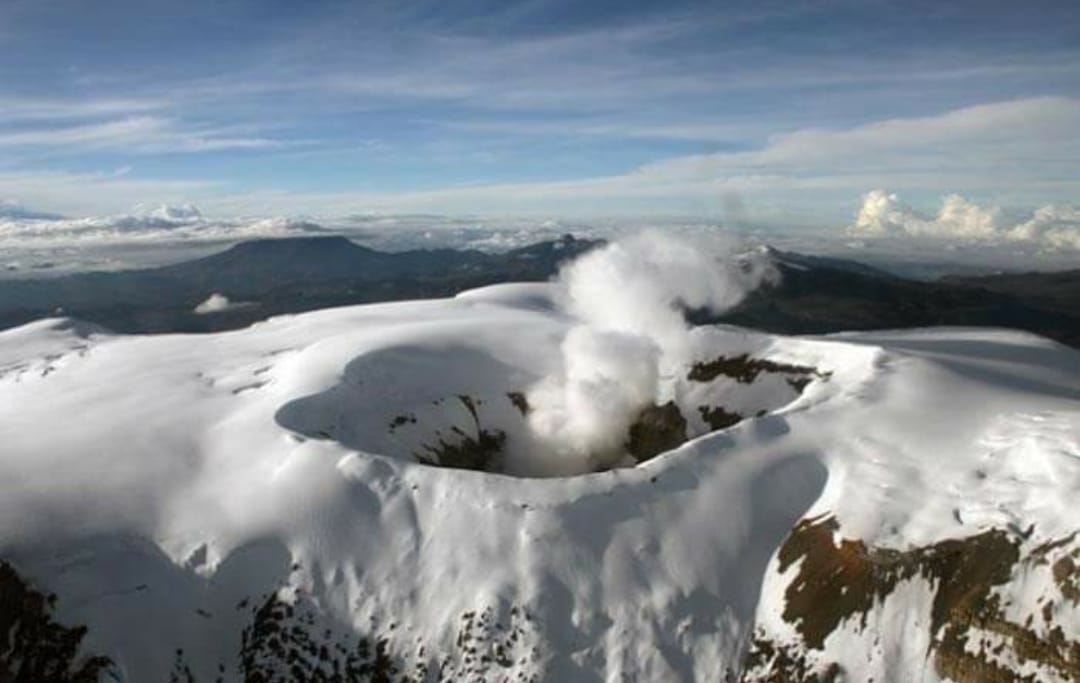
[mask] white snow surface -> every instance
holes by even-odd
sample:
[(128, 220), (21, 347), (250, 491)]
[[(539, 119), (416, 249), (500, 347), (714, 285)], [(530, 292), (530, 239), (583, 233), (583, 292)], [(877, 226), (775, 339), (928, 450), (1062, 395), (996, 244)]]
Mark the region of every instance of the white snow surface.
[[(556, 310), (549, 285), (507, 285), (468, 292), (453, 299), (358, 306), (280, 317), (231, 333), (123, 337), (70, 319), (49, 319), (0, 333), (0, 554), (32, 581), (58, 595), (59, 620), (89, 626), (85, 648), (114, 658), (124, 681), (167, 680), (178, 647), (199, 680), (237, 679), (236, 654), (247, 615), (237, 602), (276, 590), (285, 596), (302, 592), (328, 619), (359, 632), (390, 621), (404, 641), (423, 640), (432, 656), (452, 648), (461, 613), (490, 606), (503, 615), (513, 605), (530, 610), (542, 656), (526, 665), (540, 681), (707, 681), (737, 670), (755, 619), (769, 619), (783, 599), (771, 557), (795, 521), (809, 514), (833, 513), (845, 536), (895, 548), (970, 535), (990, 526), (1034, 527), (1034, 539), (1060, 537), (1080, 526), (1080, 353), (1032, 335), (1002, 330), (942, 329), (787, 338), (722, 327), (691, 331), (693, 351), (701, 360), (741, 353), (827, 372), (787, 406), (693, 441), (638, 466), (572, 477), (533, 479), (425, 466), (400, 456), (409, 449), (387, 426), (400, 413), (419, 412), (420, 421), (456, 420), (450, 396), (489, 397), (522, 390), (558, 369), (561, 343), (574, 322)], [(849, 671), (873, 673), (864, 653), (853, 651)], [(917, 641), (878, 670), (910, 660)], [(930, 671), (907, 671), (904, 680), (936, 680)], [(918, 580), (901, 593), (919, 593)]]

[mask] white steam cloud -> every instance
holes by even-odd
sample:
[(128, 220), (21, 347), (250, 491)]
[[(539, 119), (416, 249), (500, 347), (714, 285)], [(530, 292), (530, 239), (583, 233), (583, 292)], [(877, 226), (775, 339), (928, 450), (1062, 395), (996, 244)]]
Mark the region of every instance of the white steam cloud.
[(969, 242), (1020, 243), (1031, 244), (1044, 249), (1080, 248), (1080, 210), (1070, 205), (1039, 207), (1027, 221), (1008, 221), (1002, 209), (992, 206), (981, 206), (955, 194), (946, 196), (936, 217), (923, 215), (904, 204), (897, 195), (880, 189), (866, 193), (854, 222), (849, 229), (850, 234), (861, 237), (877, 237), (900, 236), (953, 240)]
[(683, 312), (688, 309), (707, 309), (718, 314), (732, 307), (765, 280), (777, 274), (764, 250), (740, 252), (734, 239), (722, 234), (694, 241), (649, 231), (590, 252), (563, 269), (559, 277), (561, 307), (578, 321), (562, 342), (563, 371), (540, 382), (528, 392), (530, 429), (548, 458), (554, 455), (556, 473), (614, 466), (626, 457), (624, 445), (629, 427), (646, 406), (669, 400), (670, 383), (665, 380), (690, 361), (690, 329)]
[(194, 313), (202, 315), (227, 311), (250, 307), (252, 304), (248, 302), (234, 302), (224, 295), (216, 292), (210, 295), (207, 299), (196, 306), (193, 310)]

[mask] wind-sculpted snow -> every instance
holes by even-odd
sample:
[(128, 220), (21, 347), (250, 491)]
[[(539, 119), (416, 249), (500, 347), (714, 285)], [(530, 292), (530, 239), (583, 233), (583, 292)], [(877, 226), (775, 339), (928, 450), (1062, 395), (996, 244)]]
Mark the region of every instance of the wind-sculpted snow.
[[(50, 618), (65, 629), (85, 629), (78, 657), (107, 657), (112, 677), (122, 681), (369, 681), (828, 680), (956, 680), (991, 665), (1018, 679), (1063, 680), (1079, 637), (1076, 540), (1080, 475), (1080, 361), (1076, 352), (1027, 334), (958, 329), (786, 339), (725, 327), (687, 329), (685, 361), (660, 374), (665, 391), (630, 422), (659, 452), (599, 472), (577, 469), (574, 476), (535, 478), (538, 452), (529, 445), (530, 386), (562, 370), (564, 338), (579, 321), (558, 307), (552, 285), (515, 285), (472, 292), (455, 299), (352, 307), (277, 318), (241, 331), (204, 335), (122, 336), (57, 318), (0, 333), (0, 554), (26, 586), (57, 597)], [(472, 456), (483, 432), (505, 434), (496, 466), (462, 469), (439, 458)], [(950, 589), (955, 574), (973, 593)], [(845, 568), (831, 584), (829, 567)]]
[(879, 409), (871, 427), (831, 439), (828, 410), (819, 412), (819, 437), (829, 440), (830, 480), (823, 495), (785, 541), (767, 574), (745, 679), (799, 681), (860, 680), (1043, 681), (1075, 680), (1080, 673), (1080, 602), (1071, 590), (1080, 575), (1072, 559), (1080, 556), (1076, 535), (1080, 522), (1080, 385), (1076, 353), (1041, 339), (1015, 333), (968, 330), (944, 330), (886, 334), (860, 339), (888, 346), (892, 350), (879, 358), (877, 374), (843, 422), (846, 429), (871, 405)]

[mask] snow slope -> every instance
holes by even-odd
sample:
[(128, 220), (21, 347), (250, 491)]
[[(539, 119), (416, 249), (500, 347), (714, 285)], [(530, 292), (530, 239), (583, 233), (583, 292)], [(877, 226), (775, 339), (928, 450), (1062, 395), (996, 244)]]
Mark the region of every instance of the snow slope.
[[(934, 615), (942, 562), (903, 553), (996, 530), (1019, 549), (1008, 579), (992, 585), (1006, 623), (1038, 615), (1034, 638), (1063, 643), (1059, 659), (1026, 655), (1016, 633), (985, 623), (963, 648), (1008, 646), (982, 659), (1050, 680), (1061, 680), (1080, 633), (1080, 614), (1068, 580), (1057, 581), (1080, 517), (1080, 354), (1042, 339), (1008, 331), (956, 329), (784, 339), (733, 328), (697, 328), (688, 336), (694, 363), (741, 356), (814, 370), (801, 384), (780, 373), (692, 380), (692, 363), (664, 378), (663, 390), (686, 419), (687, 444), (638, 464), (556, 478), (509, 476), (561, 473), (539, 469), (521, 407), (511, 398), (560, 369), (563, 339), (576, 322), (556, 306), (552, 285), (506, 285), (469, 292), (454, 299), (351, 307), (276, 318), (244, 330), (210, 335), (119, 336), (66, 319), (45, 320), (0, 334), (0, 555), (33, 585), (57, 594), (56, 620), (89, 627), (81, 649), (111, 657), (118, 680), (335, 680), (366, 680), (391, 668), (410, 680), (573, 681), (764, 680), (782, 670), (786, 680), (823, 680), (842, 668), (854, 680), (964, 680), (965, 670), (932, 655), (951, 623)], [(793, 587), (843, 540), (862, 543), (854, 557), (887, 558), (894, 573), (870, 572), (872, 600), (831, 617), (795, 609)], [(477, 436), (483, 424), (506, 434), (499, 474), (425, 465), (415, 456), (438, 435)], [(717, 404), (747, 419), (711, 434), (700, 406)]]

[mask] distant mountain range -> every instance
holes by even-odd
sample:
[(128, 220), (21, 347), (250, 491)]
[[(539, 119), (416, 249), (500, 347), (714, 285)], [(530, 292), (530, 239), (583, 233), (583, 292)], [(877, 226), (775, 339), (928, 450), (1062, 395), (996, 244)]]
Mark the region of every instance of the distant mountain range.
[[(84, 273), (57, 278), (0, 282), (0, 330), (59, 313), (96, 323), (118, 332), (139, 333), (215, 331), (242, 327), (268, 316), (359, 303), (452, 296), (462, 290), (509, 281), (541, 281), (553, 276), (562, 262), (591, 248), (597, 243), (568, 236), (501, 253), (449, 249), (379, 252), (335, 235), (284, 239), (264, 239), (241, 243), (215, 255), (168, 266), (127, 271)], [(214, 293), (248, 304), (208, 314), (196, 314), (195, 307)]]
[(1080, 346), (1080, 270), (1052, 273), (1005, 274), (976, 277), (948, 277), (929, 282), (902, 278), (857, 262), (774, 251), (771, 255), (782, 276), (778, 284), (757, 290), (735, 310), (719, 319), (724, 322), (786, 334), (814, 334), (850, 330), (866, 330), (934, 326), (972, 326), (1013, 328), (1034, 332), (1073, 346)]
[[(61, 312), (121, 332), (139, 333), (208, 331), (239, 328), (272, 315), (360, 303), (450, 296), (465, 289), (503, 282), (548, 280), (562, 264), (599, 243), (567, 236), (502, 253), (449, 249), (382, 252), (361, 246), (343, 237), (323, 236), (243, 242), (209, 257), (158, 268), (72, 275), (60, 278), (0, 282), (0, 330)], [(993, 326), (1027, 330), (1080, 347), (1080, 271), (943, 278), (932, 282), (905, 279), (853, 261), (770, 250), (782, 277), (778, 284), (757, 290), (739, 307), (721, 318), (697, 315), (697, 322), (721, 321), (781, 333), (806, 334), (938, 325)], [(215, 312), (196, 314), (195, 307), (214, 293), (248, 304)]]

